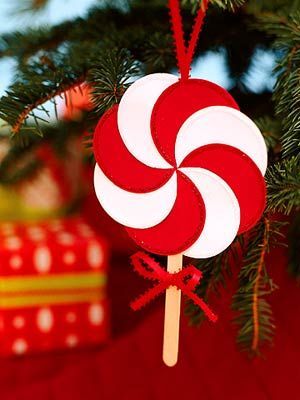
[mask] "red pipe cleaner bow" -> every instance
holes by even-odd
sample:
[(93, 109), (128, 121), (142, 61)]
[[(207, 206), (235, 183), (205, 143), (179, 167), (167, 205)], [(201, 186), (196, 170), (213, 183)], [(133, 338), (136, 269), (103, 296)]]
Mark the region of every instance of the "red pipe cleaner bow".
[(148, 303), (171, 286), (173, 286), (179, 289), (197, 305), (201, 308), (210, 321), (217, 322), (217, 317), (203, 300), (194, 293), (195, 288), (199, 283), (202, 277), (202, 272), (191, 265), (188, 266), (176, 273), (169, 273), (157, 262), (148, 255), (142, 252), (138, 252), (130, 257), (135, 271), (145, 278), (154, 281), (158, 281), (158, 284), (150, 289), (130, 304), (131, 308), (135, 311), (139, 309)]

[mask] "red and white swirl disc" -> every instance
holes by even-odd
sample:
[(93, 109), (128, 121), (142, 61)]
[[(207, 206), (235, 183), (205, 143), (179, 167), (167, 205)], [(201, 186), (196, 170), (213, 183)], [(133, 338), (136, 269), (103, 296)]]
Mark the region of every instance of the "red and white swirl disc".
[(94, 182), (96, 194), (102, 206), (110, 216), (124, 226), (131, 237), (143, 248), (154, 253), (166, 255), (181, 253), (194, 258), (205, 258), (217, 255), (229, 246), (237, 235), (253, 227), (260, 217), (265, 207), (266, 188), (263, 176), (267, 166), (267, 150), (262, 136), (256, 125), (246, 116), (240, 112), (236, 103), (227, 91), (212, 83), (197, 79), (182, 81), (172, 74), (152, 74), (138, 80), (126, 91), (119, 105), (112, 108), (100, 120), (94, 135), (94, 149), (96, 162)]

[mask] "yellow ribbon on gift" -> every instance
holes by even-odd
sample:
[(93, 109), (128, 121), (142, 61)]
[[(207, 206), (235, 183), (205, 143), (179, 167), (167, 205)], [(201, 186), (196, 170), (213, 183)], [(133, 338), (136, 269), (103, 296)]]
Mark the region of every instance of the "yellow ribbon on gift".
[(38, 275), (22, 276), (23, 277), (9, 276), (0, 278), (0, 308), (13, 308), (30, 307), (46, 305), (81, 303), (86, 302), (96, 302), (101, 300), (104, 296), (104, 289), (106, 282), (106, 275), (103, 273), (91, 271), (65, 274)]

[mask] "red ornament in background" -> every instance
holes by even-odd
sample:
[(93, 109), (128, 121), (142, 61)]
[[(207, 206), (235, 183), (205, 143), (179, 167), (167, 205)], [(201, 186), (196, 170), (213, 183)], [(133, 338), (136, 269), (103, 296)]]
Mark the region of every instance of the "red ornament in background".
[(83, 111), (88, 111), (92, 109), (92, 103), (90, 95), (90, 89), (86, 82), (73, 88), (69, 90), (65, 93), (65, 100), (66, 106), (63, 110), (62, 114), (62, 118), (66, 120), (76, 120), (81, 119)]

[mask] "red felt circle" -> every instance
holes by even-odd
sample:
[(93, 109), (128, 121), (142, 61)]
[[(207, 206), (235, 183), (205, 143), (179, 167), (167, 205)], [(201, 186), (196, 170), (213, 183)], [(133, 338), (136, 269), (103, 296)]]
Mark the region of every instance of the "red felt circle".
[(265, 208), (266, 200), (266, 187), (264, 179), (260, 171), (254, 162), (246, 154), (235, 148), (227, 145), (219, 144), (210, 144), (197, 149), (188, 155), (182, 163), (180, 167), (200, 167), (209, 170), (217, 175), (221, 178), (230, 186), (238, 200), (241, 214), (241, 220), (239, 230), (240, 234), (252, 228), (260, 218)]
[(116, 185), (125, 190), (138, 193), (142, 193), (156, 190), (166, 183), (174, 172), (173, 168), (167, 169), (152, 168), (142, 163), (131, 154), (126, 147), (119, 133), (117, 122), (118, 105), (114, 107), (105, 113), (99, 122), (94, 133), (93, 148), (96, 160), (101, 169), (108, 178)]
[(202, 198), (199, 192), (191, 181), (184, 175), (178, 171), (178, 194), (173, 209), (164, 221), (154, 227), (146, 229), (142, 229), (126, 228), (128, 233), (137, 244), (148, 251), (158, 254), (165, 255), (169, 255), (181, 253), (192, 245), (200, 235), (203, 229), (205, 221), (205, 206)]
[(185, 121), (195, 112), (207, 107), (214, 106), (228, 106), (239, 110), (238, 105), (229, 93), (221, 87), (209, 81), (198, 79), (188, 79), (190, 80), (180, 81), (172, 85), (163, 92), (157, 101), (153, 109), (151, 120), (151, 129), (154, 142), (161, 155), (172, 165), (176, 165), (175, 156), (175, 141), (180, 128)]

